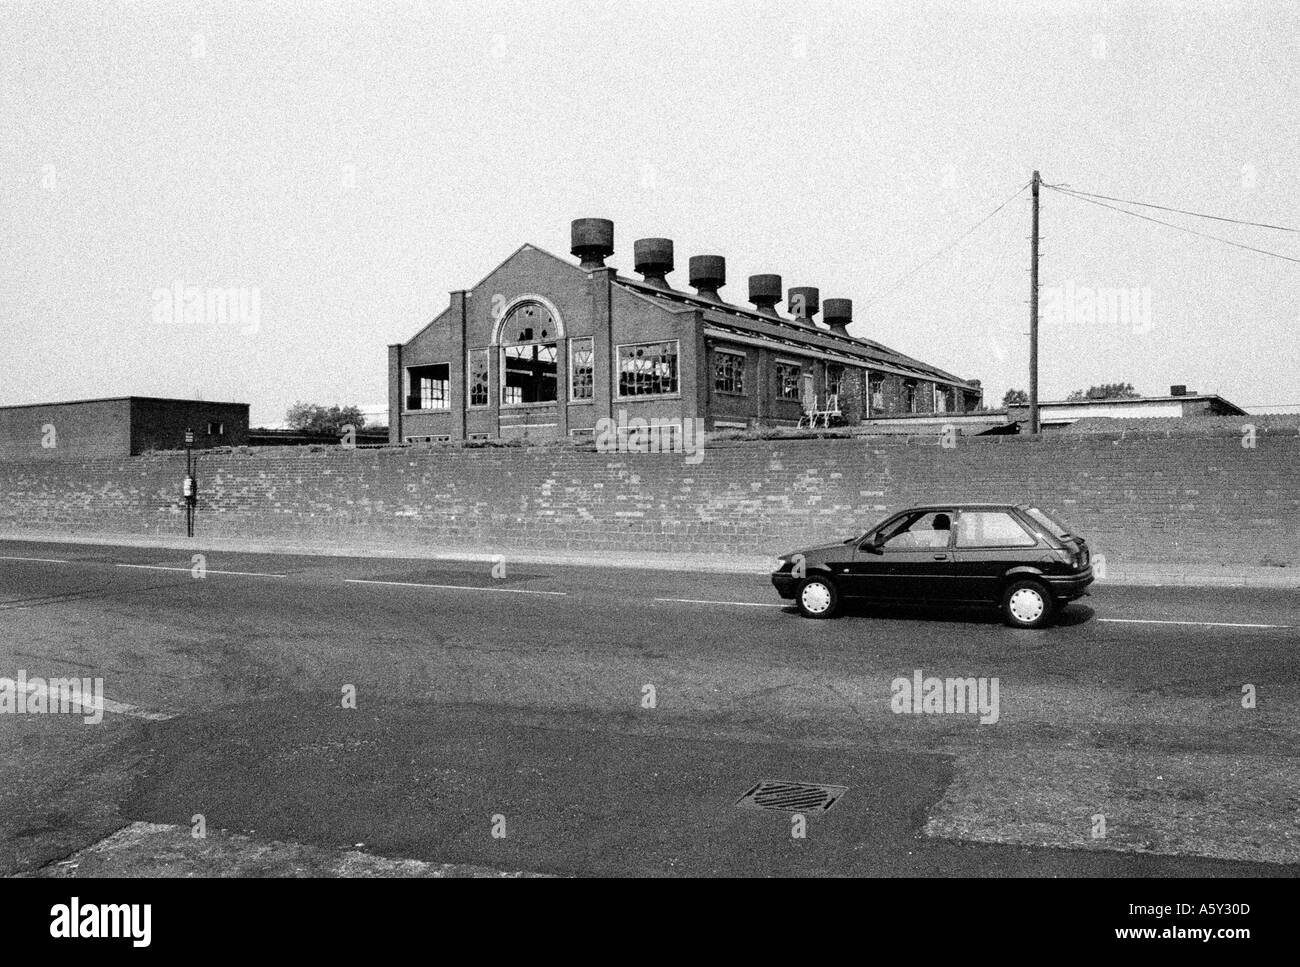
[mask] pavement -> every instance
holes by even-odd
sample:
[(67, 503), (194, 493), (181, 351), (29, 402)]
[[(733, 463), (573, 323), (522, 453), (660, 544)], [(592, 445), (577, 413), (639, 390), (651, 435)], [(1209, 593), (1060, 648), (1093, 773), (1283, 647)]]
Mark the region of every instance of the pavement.
[[(61, 714), (0, 714), (0, 874), (46, 876), (157, 875), (912, 875), (1293, 876), (1300, 872), (1300, 666), (1300, 601), (1292, 592), (1267, 589), (1099, 586), (1046, 631), (1014, 631), (987, 611), (854, 608), (836, 621), (809, 622), (776, 598), (764, 576), (704, 571), (481, 560), (292, 555), (98, 544), (0, 541), (0, 677), (101, 677), (106, 713), (93, 725), (80, 707)], [(898, 712), (898, 697), (915, 676), (998, 681), (995, 716), (960, 709)], [(829, 809), (752, 809), (736, 803), (764, 779), (843, 788)]]
[[(172, 535), (94, 534), (55, 530), (38, 532), (0, 530), (0, 541), (56, 543), (184, 550), (192, 548), (240, 553), (349, 557), (379, 557), (466, 562), (504, 560), (519, 564), (605, 567), (757, 575), (770, 573), (774, 555), (798, 549), (794, 547), (774, 548), (774, 554), (716, 554), (588, 549), (579, 550), (473, 545), (431, 547), (387, 542), (353, 543), (344, 542), (318, 543), (284, 540), (251, 540), (243, 538), (190, 538)], [(1111, 561), (1106, 574), (1098, 577), (1110, 584), (1155, 587), (1239, 587), (1300, 589), (1300, 568), (1173, 561)]]

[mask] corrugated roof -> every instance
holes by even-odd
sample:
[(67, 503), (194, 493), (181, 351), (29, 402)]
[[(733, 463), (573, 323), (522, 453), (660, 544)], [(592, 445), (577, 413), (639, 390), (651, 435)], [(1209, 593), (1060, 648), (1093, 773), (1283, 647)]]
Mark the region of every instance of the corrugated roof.
[(672, 309), (685, 305), (703, 311), (705, 320), (717, 328), (796, 348), (807, 348), (844, 357), (849, 361), (859, 361), (889, 368), (897, 372), (977, 390), (971, 382), (873, 341), (838, 335), (809, 324), (726, 303), (703, 299), (690, 293), (664, 289), (622, 276), (615, 276), (614, 283), (625, 290)]

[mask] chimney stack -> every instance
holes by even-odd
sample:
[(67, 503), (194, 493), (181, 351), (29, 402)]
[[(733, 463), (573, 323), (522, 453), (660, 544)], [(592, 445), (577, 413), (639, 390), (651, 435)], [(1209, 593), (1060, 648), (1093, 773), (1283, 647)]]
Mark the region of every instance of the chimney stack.
[(1170, 395), (1176, 397), (1189, 395), (1186, 384), (1180, 384), (1170, 386)]
[(713, 255), (690, 256), (689, 263), (689, 271), (690, 285), (696, 288), (699, 297), (710, 301), (721, 302), (717, 290), (726, 283), (725, 257)]
[(664, 289), (671, 288), (666, 281), (665, 276), (674, 270), (674, 249), (672, 240), (665, 238), (643, 238), (634, 241), (634, 267), (636, 272), (641, 273), (646, 283)]
[(756, 310), (773, 315), (777, 315), (776, 304), (780, 301), (783, 291), (781, 275), (772, 274), (758, 274), (749, 276), (749, 301), (755, 306)]
[(792, 316), (809, 325), (814, 325), (814, 318), (820, 309), (820, 293), (817, 287), (804, 286), (806, 287), (793, 287), (789, 289), (788, 300), (788, 307)]
[(828, 298), (824, 304), (823, 321), (828, 324), (832, 333), (846, 337), (849, 335), (847, 329), (852, 321), (852, 300), (845, 298)]
[(582, 218), (571, 221), (571, 254), (581, 259), (581, 268), (588, 271), (604, 267), (604, 259), (614, 253), (614, 226), (611, 220), (600, 218)]

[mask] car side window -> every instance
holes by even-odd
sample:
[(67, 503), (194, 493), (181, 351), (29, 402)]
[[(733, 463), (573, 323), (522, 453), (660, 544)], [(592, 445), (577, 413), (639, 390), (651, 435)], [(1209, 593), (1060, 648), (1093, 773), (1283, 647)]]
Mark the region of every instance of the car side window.
[(961, 513), (956, 526), (957, 547), (1033, 547), (1039, 542), (1013, 517), (1005, 511), (970, 511)]
[(883, 545), (885, 550), (930, 549), (948, 547), (952, 524), (952, 513), (940, 511), (912, 515), (896, 524), (887, 535)]

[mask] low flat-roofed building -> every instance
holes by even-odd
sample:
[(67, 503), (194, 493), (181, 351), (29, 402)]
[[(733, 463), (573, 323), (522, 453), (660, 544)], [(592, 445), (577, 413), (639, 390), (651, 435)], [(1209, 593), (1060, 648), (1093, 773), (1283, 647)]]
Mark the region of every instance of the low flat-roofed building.
[(194, 432), (194, 449), (245, 445), (248, 437), (249, 404), (195, 400), (128, 396), (77, 401), (0, 406), (0, 459), (50, 459), (85, 456), (129, 456), (152, 450), (184, 450), (186, 430)]

